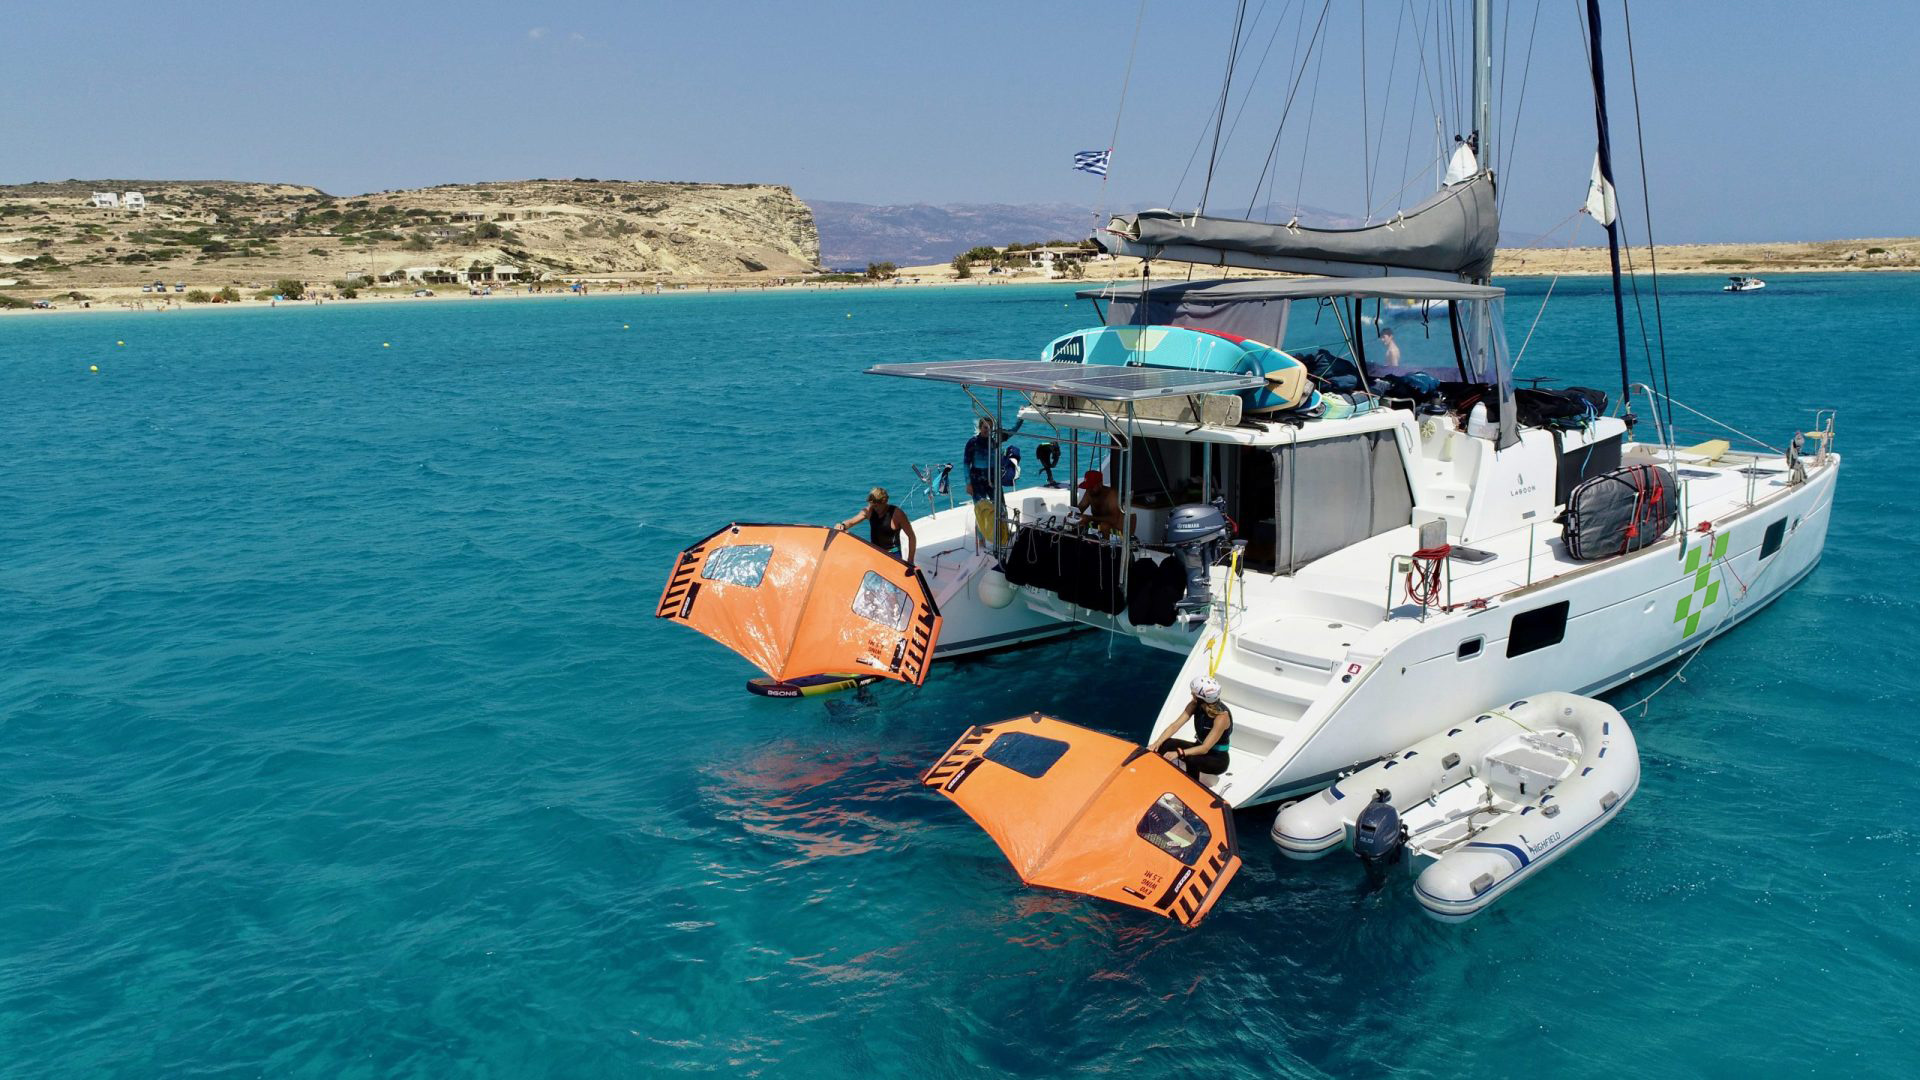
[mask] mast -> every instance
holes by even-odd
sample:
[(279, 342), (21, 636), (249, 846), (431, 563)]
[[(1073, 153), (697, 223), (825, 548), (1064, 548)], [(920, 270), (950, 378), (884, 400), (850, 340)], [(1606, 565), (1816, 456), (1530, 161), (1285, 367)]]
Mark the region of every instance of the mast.
[(1472, 121), (1475, 131), (1476, 144), (1475, 152), (1483, 172), (1491, 172), (1492, 166), (1491, 135), (1493, 128), (1491, 120), (1491, 35), (1490, 0), (1475, 0), (1473, 28), (1473, 82)]
[(1630, 381), (1628, 363), (1617, 217), (1612, 205), (1615, 188), (1613, 180), (1599, 5), (1598, 0), (1586, 0), (1586, 12), (1590, 41), (1590, 66), (1593, 86), (1597, 132), (1597, 168), (1605, 213), (1604, 225), (1608, 236), (1623, 401), (1626, 405), (1628, 426), (1632, 426)]

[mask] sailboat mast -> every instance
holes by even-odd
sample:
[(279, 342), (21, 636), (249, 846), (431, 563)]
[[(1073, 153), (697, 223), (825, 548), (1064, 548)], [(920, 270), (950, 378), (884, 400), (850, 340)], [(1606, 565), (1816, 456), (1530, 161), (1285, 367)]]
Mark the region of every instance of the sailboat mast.
[[(1614, 190), (1601, 35), (1599, 0), (1585, 0), (1590, 42), (1590, 65), (1593, 85), (1597, 131), (1597, 168), (1600, 175), (1602, 192), (1609, 194)], [(1628, 422), (1631, 427), (1631, 393), (1628, 363), (1617, 217), (1608, 198), (1606, 228), (1610, 255), (1623, 402), (1628, 403)]]
[(1483, 171), (1491, 171), (1492, 163), (1491, 137), (1493, 128), (1491, 121), (1491, 37), (1490, 0), (1475, 0), (1473, 30), (1473, 85), (1472, 122), (1477, 133), (1476, 155)]

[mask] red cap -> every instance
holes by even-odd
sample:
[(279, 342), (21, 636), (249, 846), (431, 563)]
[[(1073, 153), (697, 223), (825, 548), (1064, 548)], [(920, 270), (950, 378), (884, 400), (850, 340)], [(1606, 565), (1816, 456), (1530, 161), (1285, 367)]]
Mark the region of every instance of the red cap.
[(1082, 490), (1086, 490), (1103, 485), (1102, 475), (1099, 470), (1087, 470), (1078, 488)]

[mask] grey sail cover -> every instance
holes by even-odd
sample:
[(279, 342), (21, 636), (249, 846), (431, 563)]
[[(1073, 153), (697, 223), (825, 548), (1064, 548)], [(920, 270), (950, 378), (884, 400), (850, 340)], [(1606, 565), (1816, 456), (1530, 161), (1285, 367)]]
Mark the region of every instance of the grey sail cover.
[(1163, 247), (1177, 245), (1279, 258), (1289, 257), (1457, 274), (1473, 281), (1489, 279), (1500, 232), (1492, 177), (1483, 172), (1460, 184), (1446, 187), (1424, 202), (1381, 224), (1353, 229), (1329, 229), (1208, 217), (1187, 217), (1169, 210), (1150, 210), (1112, 219), (1112, 230), (1141, 244)]

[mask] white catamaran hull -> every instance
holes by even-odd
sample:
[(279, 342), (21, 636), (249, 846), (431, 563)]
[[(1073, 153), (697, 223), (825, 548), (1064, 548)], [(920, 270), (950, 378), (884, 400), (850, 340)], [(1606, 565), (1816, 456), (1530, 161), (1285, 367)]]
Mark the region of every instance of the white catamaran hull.
[[(1156, 733), (1169, 726), (1186, 704), (1186, 680), (1214, 669), (1234, 710), (1232, 765), (1211, 786), (1232, 804), (1245, 806), (1282, 799), (1323, 786), (1354, 765), (1383, 757), (1423, 737), (1451, 716), (1555, 686), (1590, 695), (1619, 685), (1680, 657), (1762, 608), (1809, 573), (1822, 554), (1837, 474), (1838, 457), (1803, 484), (1778, 492), (1764, 503), (1713, 522), (1713, 532), (1679, 536), (1490, 598), (1485, 607), (1388, 621), (1404, 635), (1384, 650), (1368, 651), (1366, 627), (1287, 617), (1261, 625), (1237, 624), (1218, 666), (1206, 641), (1195, 647), (1161, 712)], [(1328, 648), (1327, 630), (1354, 643), (1344, 650)], [(1565, 603), (1564, 623), (1553, 612)]]

